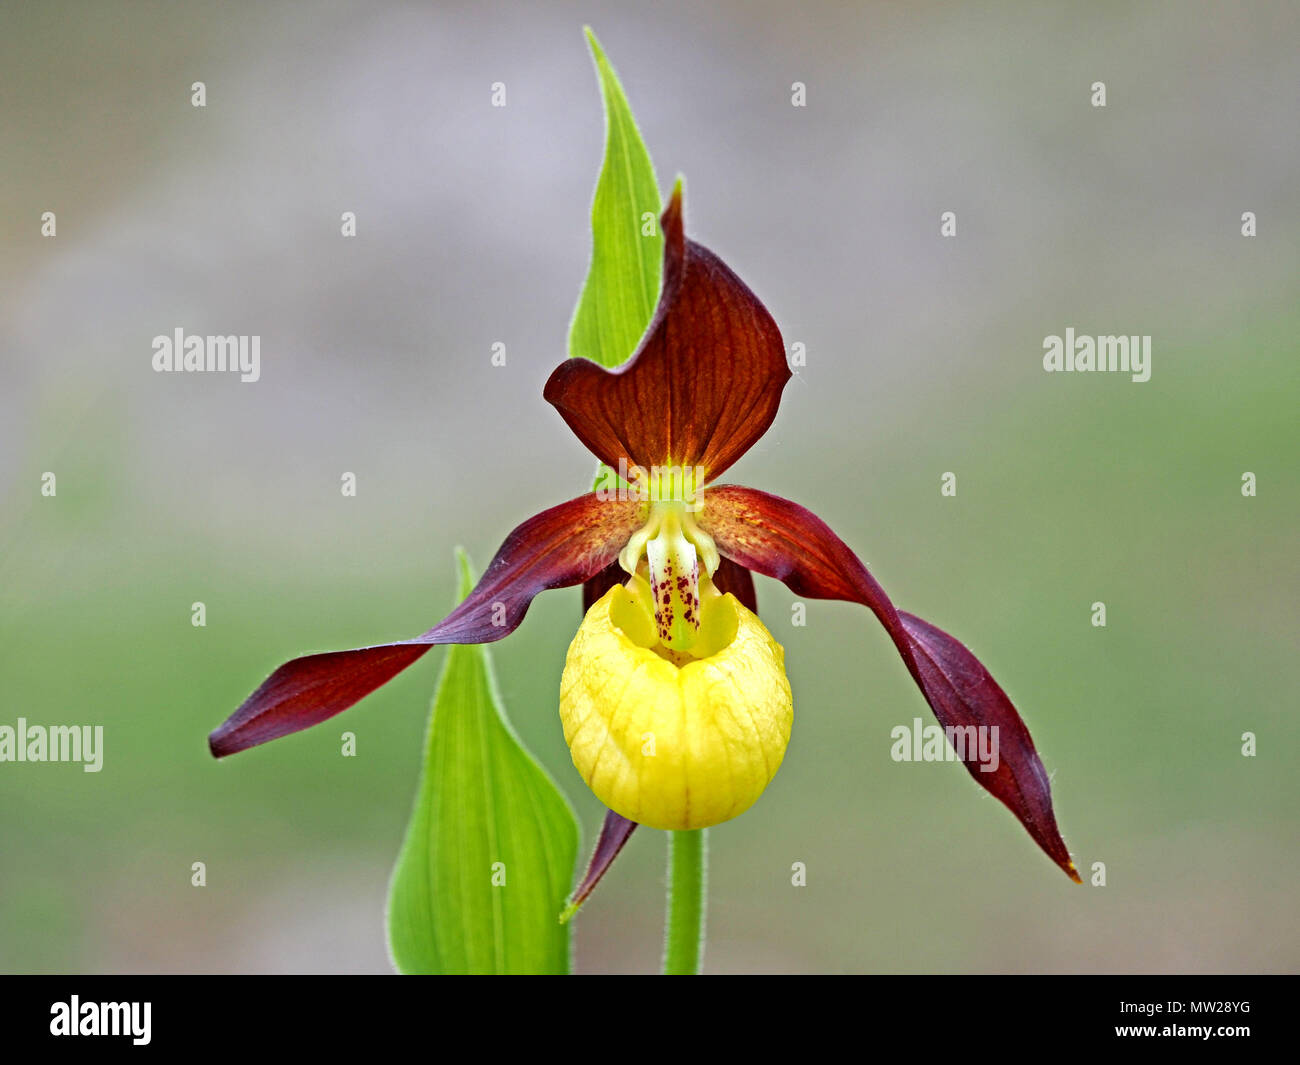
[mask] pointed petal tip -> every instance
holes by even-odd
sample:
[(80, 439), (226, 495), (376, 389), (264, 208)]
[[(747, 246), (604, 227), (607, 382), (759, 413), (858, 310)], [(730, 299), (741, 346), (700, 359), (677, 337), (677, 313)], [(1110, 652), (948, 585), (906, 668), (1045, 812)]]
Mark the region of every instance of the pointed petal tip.
[(665, 277), (675, 278), (680, 276), (686, 249), (686, 227), (682, 213), (681, 202), (682, 194), (685, 190), (685, 180), (677, 173), (677, 179), (672, 184), (672, 194), (668, 196), (668, 204), (659, 217), (659, 229), (663, 231), (664, 255), (663, 268)]
[(638, 825), (611, 810), (607, 810), (598, 840), (583, 879), (572, 894), (560, 916), (560, 921), (567, 924), (583, 905), (619, 854)]
[(670, 228), (676, 231), (675, 235), (680, 237), (682, 229), (682, 217), (685, 177), (679, 173), (675, 179), (668, 203), (661, 216), (661, 225), (667, 236)]

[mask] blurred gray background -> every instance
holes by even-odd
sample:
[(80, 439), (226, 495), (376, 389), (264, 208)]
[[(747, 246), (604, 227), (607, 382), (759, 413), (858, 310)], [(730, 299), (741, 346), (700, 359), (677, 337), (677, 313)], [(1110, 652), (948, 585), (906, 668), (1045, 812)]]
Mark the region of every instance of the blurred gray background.
[[(688, 230), (737, 269), (808, 356), (771, 432), (727, 477), (809, 504), (860, 552), (898, 604), (957, 634), (981, 656), (1024, 713), (1052, 778), (1059, 823), (1082, 871), (1106, 863), (1107, 887), (1073, 887), (957, 765), (892, 763), (889, 729), (929, 713), (874, 618), (845, 604), (810, 604), (806, 628), (792, 628), (789, 592), (762, 581), (759, 606), (786, 652), (797, 704), (794, 737), (780, 776), (749, 814), (712, 832), (709, 971), (1283, 971), (1298, 965), (1295, 632), (1299, 11), (1294, 4), (242, 4), (4, 4), (0, 29), (0, 723), (104, 723), (106, 768), (0, 764), (0, 967), (8, 971), (385, 971), (384, 894), (416, 785), (421, 739), (441, 651), (328, 726), (216, 764), (204, 738), (276, 664), (298, 653), (411, 636), (442, 616), (454, 593), (452, 546), (464, 543), (481, 568), (514, 523), (588, 486), (594, 463), (539, 394), (558, 360), (589, 256), (588, 210), (603, 144), (602, 107), (580, 27), (590, 22), (619, 72), (664, 186), (686, 175)], [(573, 591), (547, 594), (494, 656), (511, 720), (578, 808), (589, 848), (601, 811), (567, 760), (554, 700), (580, 603)], [(664, 838), (639, 832), (577, 923), (579, 971), (644, 971), (656, 967), (662, 934)], [(176, 329), (262, 336), (262, 380), (152, 372), (151, 339)], [(1042, 338), (1065, 331), (1153, 335), (1153, 378), (1043, 373)], [(337, 756), (342, 730), (358, 732), (359, 757)], [(208, 888), (189, 886), (194, 860), (207, 862)], [(341, 212), (357, 213), (358, 237), (340, 237)], [(57, 498), (39, 496), (44, 470), (58, 474)], [(41, 238), (43, 211), (57, 212), (58, 237)], [(939, 496), (943, 472), (957, 472), (957, 498)], [(1089, 625), (1092, 602), (1107, 603), (1107, 628)], [(938, 236), (946, 210), (957, 212), (957, 238)], [(791, 82), (807, 84), (807, 108), (790, 106)], [(1242, 732), (1258, 734), (1258, 757), (1241, 757)], [(790, 886), (792, 862), (807, 863), (808, 887)], [(1257, 213), (1258, 237), (1241, 236), (1241, 212)], [(340, 496), (342, 472), (357, 473), (357, 498)], [(1242, 472), (1258, 475), (1258, 497), (1241, 497)], [(194, 600), (207, 603), (207, 628), (189, 624)], [(206, 82), (207, 108), (190, 106), (192, 82)], [(1092, 82), (1106, 82), (1107, 107), (1090, 106)], [(507, 107), (489, 106), (495, 81), (507, 84)]]

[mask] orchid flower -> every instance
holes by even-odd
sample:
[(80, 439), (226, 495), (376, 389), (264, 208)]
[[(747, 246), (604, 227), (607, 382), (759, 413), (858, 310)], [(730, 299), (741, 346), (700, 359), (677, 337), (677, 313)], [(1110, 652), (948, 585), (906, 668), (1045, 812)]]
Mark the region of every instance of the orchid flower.
[(963, 643), (915, 615), (898, 610), (854, 552), (818, 516), (794, 502), (755, 489), (714, 483), (771, 426), (790, 373), (780, 332), (762, 303), (715, 254), (684, 237), (680, 182), (661, 218), (664, 252), (660, 302), (634, 357), (615, 371), (583, 358), (568, 359), (553, 372), (542, 393), (610, 475), (595, 490), (534, 515), (511, 532), (470, 595), (439, 623), (413, 639), (297, 658), (279, 667), (209, 738), (217, 758), (314, 726), (345, 710), (439, 645), (495, 642), (517, 629), (538, 592), (584, 584), (584, 618), (566, 656), (559, 711), (575, 767), (610, 812), (576, 902), (585, 897), (638, 823), (670, 831), (708, 827), (739, 815), (757, 800), (780, 766), (792, 728), (792, 696), (782, 649), (757, 616), (753, 573), (778, 579), (800, 596), (863, 604), (878, 619), (944, 729), (996, 728), (1001, 758), (991, 772), (970, 748), (962, 756), (974, 779), (1010, 809), (1051, 859), (1076, 882), (1079, 877), (1055, 822), (1048, 779), (1025, 725), (1002, 688)]

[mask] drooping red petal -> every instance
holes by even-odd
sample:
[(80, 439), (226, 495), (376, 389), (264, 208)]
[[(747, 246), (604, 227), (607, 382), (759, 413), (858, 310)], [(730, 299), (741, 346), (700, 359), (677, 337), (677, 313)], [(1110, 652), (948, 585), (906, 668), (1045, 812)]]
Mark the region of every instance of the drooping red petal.
[(350, 650), (306, 655), (280, 666), (209, 738), (211, 752), (218, 758), (305, 729), (345, 710), (420, 658), (432, 645), (482, 643), (503, 639), (520, 624), (533, 598), (541, 591), (581, 583), (606, 567), (644, 519), (645, 503), (600, 499), (593, 493), (568, 501), (532, 517), (510, 533), (472, 592), (441, 622), (413, 639)]
[(587, 448), (613, 469), (667, 465), (703, 467), (709, 480), (724, 472), (767, 430), (776, 414), (782, 390), (790, 376), (780, 332), (762, 303), (726, 265), (706, 248), (684, 239), (680, 193), (677, 189), (663, 215), (664, 263), (660, 302), (643, 341), (630, 361), (613, 371), (582, 357), (566, 360), (552, 374), (543, 392)]
[(356, 703), (422, 657), (433, 646), (412, 641), (303, 656), (280, 666), (226, 721), (208, 736), (211, 755), (221, 758), (318, 724)]
[(594, 890), (639, 824), (625, 818), (611, 810), (607, 810), (599, 837), (584, 877), (571, 897), (561, 919), (567, 920), (579, 909)]
[(898, 611), (858, 558), (826, 524), (805, 508), (780, 497), (730, 484), (708, 490), (696, 520), (713, 536), (720, 552), (744, 567), (785, 582), (797, 595), (855, 602), (870, 608), (883, 624), (943, 727), (986, 726), (997, 729), (999, 746), (997, 770), (985, 773), (977, 756), (963, 761), (976, 781), (1009, 807), (1050, 858), (1077, 883), (1080, 879), (1053, 817), (1049, 782), (1025, 724), (1004, 692), (975, 656), (955, 638), (913, 615)]

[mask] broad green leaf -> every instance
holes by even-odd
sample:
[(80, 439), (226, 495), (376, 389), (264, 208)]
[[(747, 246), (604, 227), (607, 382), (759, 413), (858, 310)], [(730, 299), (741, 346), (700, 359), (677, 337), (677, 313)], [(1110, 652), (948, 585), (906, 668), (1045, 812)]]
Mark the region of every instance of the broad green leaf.
[(662, 261), (663, 239), (658, 227), (661, 201), (652, 163), (616, 74), (589, 27), (586, 32), (602, 91), (606, 121), (605, 156), (596, 187), (591, 214), (593, 243), (590, 268), (570, 327), (568, 355), (586, 357), (612, 369), (631, 356), (651, 320), (658, 298)]
[[(579, 840), (579, 825), (566, 799), (517, 738), (502, 709), (485, 646), (451, 646), (434, 697), (416, 806), (390, 885), (388, 916), (389, 943), (396, 968), (405, 973), (566, 973), (570, 962), (569, 927), (559, 922), (573, 880)], [(460, 599), (468, 594), (474, 583), (468, 558), (459, 551)]]

